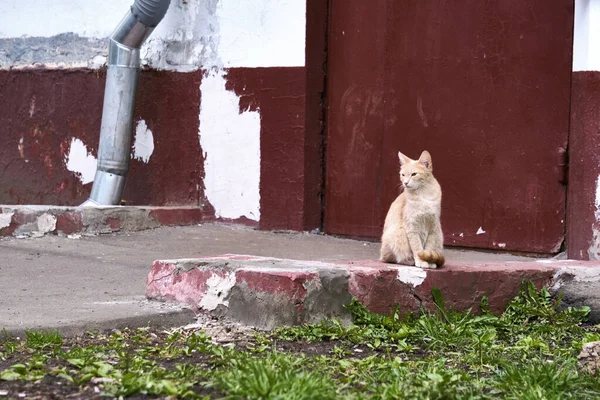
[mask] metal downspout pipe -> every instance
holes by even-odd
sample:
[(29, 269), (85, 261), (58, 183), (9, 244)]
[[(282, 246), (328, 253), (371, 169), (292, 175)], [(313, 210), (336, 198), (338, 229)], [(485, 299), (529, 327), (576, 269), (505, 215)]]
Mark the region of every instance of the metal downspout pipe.
[(127, 178), (130, 160), (134, 106), (140, 63), (140, 49), (142, 45), (165, 15), (171, 0), (135, 0), (134, 4), (119, 24), (110, 38), (108, 58), (108, 64), (98, 155), (98, 163), (90, 198), (81, 205), (83, 206), (119, 205), (121, 201)]

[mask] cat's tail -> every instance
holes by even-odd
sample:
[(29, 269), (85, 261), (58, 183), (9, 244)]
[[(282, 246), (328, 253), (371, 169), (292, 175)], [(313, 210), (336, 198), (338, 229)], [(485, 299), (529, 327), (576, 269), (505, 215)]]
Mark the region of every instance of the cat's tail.
[(435, 264), (439, 267), (440, 267), (444, 264), (445, 260), (445, 259), (442, 253), (437, 251), (424, 250), (417, 253), (418, 257), (422, 260), (427, 262)]

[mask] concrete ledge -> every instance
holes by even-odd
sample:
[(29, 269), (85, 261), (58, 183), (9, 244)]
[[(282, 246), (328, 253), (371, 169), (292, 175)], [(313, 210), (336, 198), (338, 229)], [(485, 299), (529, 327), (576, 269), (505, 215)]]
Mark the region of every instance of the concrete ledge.
[(0, 237), (38, 237), (47, 234), (61, 234), (65, 235), (110, 233), (120, 231), (138, 231), (168, 225), (193, 225), (203, 222), (215, 220), (213, 216), (205, 213), (203, 209), (191, 207), (101, 207), (96, 208), (86, 207), (36, 206), (8, 206), (2, 205), (0, 209)]
[(470, 262), (450, 263), (442, 269), (432, 270), (386, 264), (375, 261), (365, 261), (330, 263), (269, 258), (239, 255), (225, 255), (211, 258), (155, 261), (148, 276), (146, 294), (149, 299), (183, 303), (193, 308), (262, 328), (270, 329), (277, 326), (319, 321), (324, 317), (338, 317), (345, 321), (349, 316), (343, 306), (354, 297), (374, 312), (388, 313), (399, 305), (404, 312), (415, 312), (421, 307), (434, 309), (431, 288), (436, 287), (442, 290), (448, 308), (463, 311), (472, 308), (477, 312), (482, 296), (488, 296), (491, 312), (500, 313), (517, 293), (523, 280), (531, 280), (537, 287), (548, 286), (556, 291), (566, 289), (571, 292), (578, 292), (572, 284), (588, 284), (597, 289), (600, 279), (600, 263), (548, 260), (525, 262)]

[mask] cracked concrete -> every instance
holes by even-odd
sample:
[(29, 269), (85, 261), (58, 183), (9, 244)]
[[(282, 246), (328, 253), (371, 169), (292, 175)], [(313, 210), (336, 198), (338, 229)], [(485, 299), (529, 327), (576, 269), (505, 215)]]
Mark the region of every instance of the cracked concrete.
[[(557, 271), (568, 266), (571, 272), (585, 267), (581, 263), (571, 265), (570, 261), (562, 260), (540, 263), (533, 259), (517, 262), (488, 261), (484, 263), (449, 258), (444, 268), (420, 272), (411, 267), (383, 263), (370, 259), (359, 261), (335, 261), (331, 262), (284, 259), (243, 255), (225, 255), (213, 258), (185, 259), (180, 262), (185, 266), (180, 269), (178, 260), (155, 261), (148, 276), (146, 291), (148, 298), (183, 303), (193, 308), (264, 329), (271, 329), (278, 326), (317, 322), (326, 317), (336, 317), (347, 323), (350, 317), (344, 306), (354, 297), (373, 312), (388, 314), (399, 308), (401, 313), (416, 312), (422, 308), (436, 310), (431, 290), (436, 287), (444, 294), (446, 307), (460, 311), (478, 311), (483, 297), (487, 297), (490, 311), (500, 314), (520, 289), (522, 281), (532, 281), (538, 288), (555, 284), (555, 291), (565, 287), (555, 277)], [(225, 290), (214, 292), (213, 285), (228, 281)]]

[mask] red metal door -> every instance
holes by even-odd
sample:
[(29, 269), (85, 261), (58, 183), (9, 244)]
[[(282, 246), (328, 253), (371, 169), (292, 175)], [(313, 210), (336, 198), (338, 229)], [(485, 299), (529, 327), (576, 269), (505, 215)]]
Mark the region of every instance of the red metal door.
[(331, 0), (329, 24), (326, 187), (324, 226), (326, 233), (365, 237), (379, 237), (387, 208), (399, 192), (397, 151), (416, 158), (424, 148), (431, 152), (436, 176), (443, 189), (442, 221), (447, 245), (551, 253), (559, 250), (565, 231), (565, 209), (564, 154), (568, 140), (573, 18), (573, 0), (529, 0), (466, 0), (458, 2), (443, 0)]

